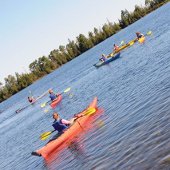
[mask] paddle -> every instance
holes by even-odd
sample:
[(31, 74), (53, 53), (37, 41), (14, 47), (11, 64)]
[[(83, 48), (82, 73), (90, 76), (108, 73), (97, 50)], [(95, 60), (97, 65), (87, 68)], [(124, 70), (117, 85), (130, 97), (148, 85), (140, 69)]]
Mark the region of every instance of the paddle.
[(52, 130), (54, 131), (43, 132), (45, 133), (41, 134), (40, 139), (42, 140), (46, 140), (52, 133), (56, 131), (57, 130)]
[(119, 46), (125, 45), (125, 44), (124, 40), (122, 40)]
[[(92, 107), (88, 108), (88, 109), (84, 111), (83, 115), (80, 116), (80, 117), (76, 117), (75, 120), (79, 119), (78, 118), (88, 115), (92, 115), (95, 111), (96, 113), (96, 109), (94, 108), (90, 108)], [(42, 140), (46, 140), (48, 137), (49, 139), (49, 137), (52, 133), (56, 131), (57, 130), (55, 130), (51, 131), (45, 132), (40, 135), (40, 139)]]
[(82, 113), (80, 116), (74, 116), (78, 118), (80, 117), (84, 117), (83, 116), (94, 114), (92, 113), (96, 112), (96, 108), (90, 107), (88, 109), (83, 112)]
[[(64, 93), (66, 93), (72, 89), (70, 87), (66, 89), (61, 93), (60, 94), (60, 95)], [(52, 101), (50, 100), (46, 102), (41, 104), (41, 106), (42, 108), (46, 106), (46, 104), (47, 104)]]
[(32, 98), (33, 94), (32, 96), (32, 91), (29, 91), (29, 93), (31, 96)]
[(149, 31), (145, 34), (148, 35), (152, 35), (152, 31)]

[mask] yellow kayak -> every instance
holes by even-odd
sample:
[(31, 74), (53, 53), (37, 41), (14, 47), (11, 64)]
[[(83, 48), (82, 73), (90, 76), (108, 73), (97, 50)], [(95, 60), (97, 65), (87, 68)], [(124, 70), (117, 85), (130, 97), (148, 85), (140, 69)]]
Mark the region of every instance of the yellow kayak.
[(106, 57), (108, 58), (113, 57), (113, 56), (121, 51), (126, 48), (133, 45), (134, 43), (138, 41), (140, 43), (143, 43), (145, 41), (145, 37), (144, 36), (142, 37), (138, 40), (137, 39), (137, 38), (134, 39), (130, 41), (126, 44), (122, 46), (117, 50), (111, 53)]
[(128, 43), (122, 46), (117, 50), (112, 53), (111, 53), (106, 57), (108, 58), (113, 57), (113, 56), (121, 51), (126, 48), (130, 46), (132, 44)]
[(145, 39), (144, 35), (143, 37), (142, 37), (137, 41), (140, 43), (144, 43)]

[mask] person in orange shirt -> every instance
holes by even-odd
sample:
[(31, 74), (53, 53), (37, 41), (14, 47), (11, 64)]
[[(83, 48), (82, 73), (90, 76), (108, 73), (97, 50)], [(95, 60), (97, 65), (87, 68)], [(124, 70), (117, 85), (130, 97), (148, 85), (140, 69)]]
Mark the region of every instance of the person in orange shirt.
[(118, 50), (119, 50), (119, 46), (115, 44), (114, 45), (113, 52), (114, 52)]

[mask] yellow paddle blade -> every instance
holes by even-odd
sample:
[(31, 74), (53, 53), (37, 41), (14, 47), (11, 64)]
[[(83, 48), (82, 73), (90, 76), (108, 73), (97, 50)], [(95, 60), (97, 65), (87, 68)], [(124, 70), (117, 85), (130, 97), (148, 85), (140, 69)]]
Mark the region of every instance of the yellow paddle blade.
[(46, 103), (44, 103), (42, 104), (41, 105), (42, 108), (46, 106)]
[(94, 108), (90, 108), (92, 107), (88, 108), (85, 112), (84, 115), (91, 115), (96, 112), (96, 109)]
[(70, 86), (69, 89), (68, 87), (65, 91), (64, 89), (64, 93), (65, 93), (71, 90)]
[(124, 45), (126, 43), (123, 41), (121, 41), (120, 45)]
[(147, 35), (151, 35), (152, 33), (152, 31), (148, 31), (147, 34)]
[(70, 92), (69, 97), (72, 98), (73, 96), (72, 92), (71, 94)]
[(52, 131), (48, 131), (50, 132), (45, 132), (42, 134), (41, 134), (40, 138), (41, 140), (45, 140), (51, 135)]
[(45, 109), (44, 112), (46, 113), (50, 110), (47, 109)]

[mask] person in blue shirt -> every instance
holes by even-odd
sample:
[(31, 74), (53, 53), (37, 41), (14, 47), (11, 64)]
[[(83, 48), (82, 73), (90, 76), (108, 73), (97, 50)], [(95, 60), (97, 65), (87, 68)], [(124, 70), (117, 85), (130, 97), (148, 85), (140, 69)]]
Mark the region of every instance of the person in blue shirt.
[(102, 54), (102, 56), (99, 60), (103, 62), (105, 62), (107, 57), (106, 58), (105, 54)]
[(49, 92), (50, 96), (49, 96), (52, 102), (54, 100), (59, 96), (55, 94), (54, 93), (50, 88)]

